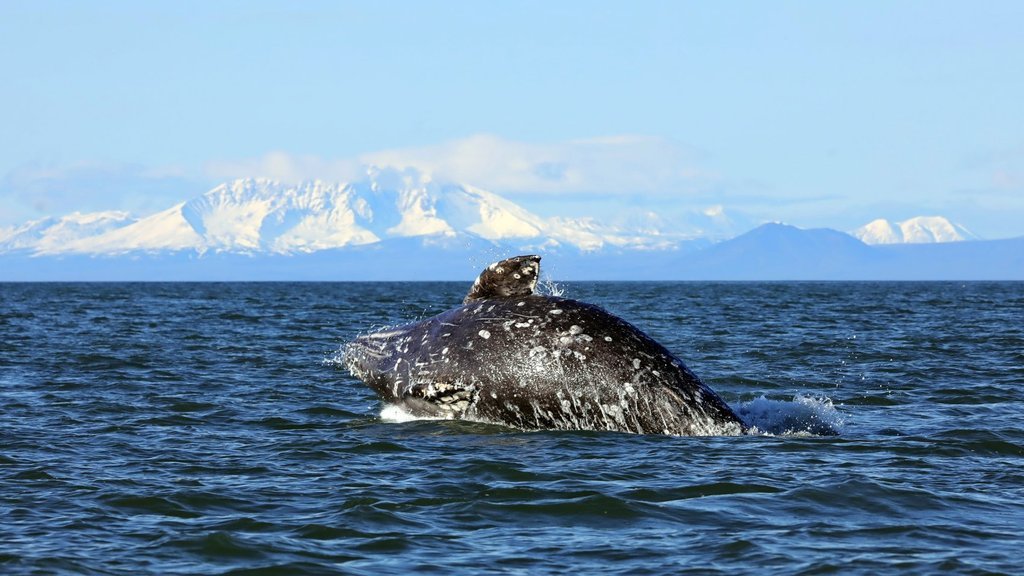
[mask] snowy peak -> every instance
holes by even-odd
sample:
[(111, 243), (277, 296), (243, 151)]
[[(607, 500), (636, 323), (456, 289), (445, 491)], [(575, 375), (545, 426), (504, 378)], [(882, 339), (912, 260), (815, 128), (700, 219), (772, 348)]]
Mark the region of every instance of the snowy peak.
[(912, 243), (949, 242), (977, 239), (977, 236), (962, 226), (940, 216), (927, 217), (921, 216), (904, 221), (899, 224), (905, 242)]
[(851, 235), (868, 244), (894, 244), (903, 242), (903, 234), (898, 224), (894, 224), (886, 219), (877, 219), (851, 232)]
[(894, 223), (885, 219), (877, 219), (851, 232), (853, 236), (868, 244), (930, 243), (951, 242), (979, 239), (977, 236), (962, 226), (954, 223), (942, 216), (921, 216)]
[(377, 236), (356, 222), (357, 216), (353, 203), (354, 193), (349, 185), (312, 181), (290, 186), (268, 179), (243, 179), (221, 185), (199, 197), (184, 203), (180, 210), (181, 217), (200, 238), (202, 250), (238, 252), (267, 252), (278, 253), (305, 252), (377, 241)]

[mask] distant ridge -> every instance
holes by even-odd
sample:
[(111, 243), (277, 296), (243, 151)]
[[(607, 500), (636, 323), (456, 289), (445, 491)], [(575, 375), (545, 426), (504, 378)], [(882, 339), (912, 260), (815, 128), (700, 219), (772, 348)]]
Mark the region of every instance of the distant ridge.
[(1024, 237), (1004, 240), (951, 242), (923, 244), (868, 245), (848, 235), (829, 229), (802, 229), (782, 224), (766, 224), (736, 238), (681, 257), (677, 262), (679, 279), (714, 280), (1024, 280)]

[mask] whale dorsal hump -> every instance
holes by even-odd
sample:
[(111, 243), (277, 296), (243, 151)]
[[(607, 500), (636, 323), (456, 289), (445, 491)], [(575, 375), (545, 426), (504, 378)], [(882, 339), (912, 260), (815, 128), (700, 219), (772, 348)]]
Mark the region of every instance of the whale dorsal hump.
[(503, 260), (492, 264), (482, 271), (465, 298), (464, 304), (475, 300), (505, 298), (523, 296), (533, 294), (539, 275), (540, 257), (535, 255), (523, 255)]

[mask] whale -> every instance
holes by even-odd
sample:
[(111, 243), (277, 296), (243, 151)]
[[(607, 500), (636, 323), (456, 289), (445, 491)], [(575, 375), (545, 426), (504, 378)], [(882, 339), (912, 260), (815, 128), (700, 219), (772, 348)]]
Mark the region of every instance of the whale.
[(493, 263), (480, 273), (461, 304), (432, 317), (400, 326), (362, 334), (344, 346), (343, 361), (350, 373), (374, 391), (384, 401), (416, 417), (467, 420), (501, 425), (522, 430), (572, 430), (696, 436), (745, 434), (748, 430), (742, 419), (677, 357), (637, 327), (598, 306), (581, 301), (536, 293), (541, 257), (524, 254)]

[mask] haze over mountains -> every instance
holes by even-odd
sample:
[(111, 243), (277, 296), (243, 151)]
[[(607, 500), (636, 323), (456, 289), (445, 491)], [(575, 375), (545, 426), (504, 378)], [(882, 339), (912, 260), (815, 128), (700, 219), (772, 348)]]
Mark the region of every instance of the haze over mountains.
[(221, 184), (206, 193), (140, 219), (118, 211), (50, 217), (0, 231), (0, 280), (247, 280), (437, 279), (470, 277), (487, 262), (513, 253), (534, 252), (548, 257), (544, 266), (561, 272), (562, 278), (623, 279), (941, 279), (1024, 278), (1022, 239), (986, 242), (943, 216), (918, 217), (895, 224), (880, 218), (848, 234), (831, 230), (803, 230), (774, 223), (746, 230), (720, 206), (699, 210), (680, 220), (646, 212), (614, 225), (587, 218), (541, 217), (494, 193), (464, 184), (437, 183), (417, 172), (371, 169), (366, 179), (351, 183), (307, 182), (294, 186), (263, 179), (243, 179)]

